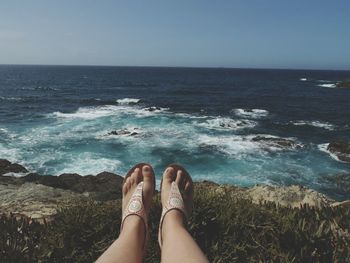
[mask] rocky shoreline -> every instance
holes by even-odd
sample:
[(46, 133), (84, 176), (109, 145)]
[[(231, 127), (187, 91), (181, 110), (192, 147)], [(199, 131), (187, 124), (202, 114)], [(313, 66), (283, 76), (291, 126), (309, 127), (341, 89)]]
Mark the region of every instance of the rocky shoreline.
[[(122, 176), (108, 172), (103, 172), (96, 175), (92, 175), (82, 176), (78, 174), (64, 174), (57, 176), (45, 176), (34, 173), (29, 173), (27, 169), (19, 164), (10, 162), (4, 159), (0, 159), (0, 214), (11, 214), (17, 216), (24, 216), (41, 221), (46, 220), (50, 220), (57, 212), (58, 208), (68, 206), (77, 202), (86, 201), (108, 202), (117, 200), (121, 198), (121, 188), (123, 180)], [(248, 199), (257, 204), (268, 202), (273, 202), (282, 206), (299, 207), (305, 205), (316, 207), (333, 206), (345, 206), (350, 207), (350, 200), (339, 202), (333, 200), (325, 195), (304, 187), (295, 185), (291, 186), (280, 186), (258, 185), (251, 188), (246, 188), (229, 185), (220, 185), (213, 182), (205, 181), (201, 182), (196, 182), (196, 188), (204, 189), (209, 192), (215, 192), (216, 194), (225, 193), (240, 199)], [(21, 173), (26, 175), (20, 177), (15, 177), (12, 173)]]

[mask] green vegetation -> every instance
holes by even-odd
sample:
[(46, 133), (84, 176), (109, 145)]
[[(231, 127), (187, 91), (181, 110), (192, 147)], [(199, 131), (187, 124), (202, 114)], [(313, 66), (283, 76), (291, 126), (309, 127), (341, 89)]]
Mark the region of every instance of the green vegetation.
[[(304, 206), (299, 209), (282, 207), (277, 206), (272, 203), (256, 205), (247, 200), (237, 199), (231, 195), (224, 187), (222, 191), (210, 190), (210, 186), (202, 186), (197, 188), (195, 198), (195, 209), (191, 223), (189, 227), (195, 238), (212, 262), (350, 262), (350, 209), (342, 207), (335, 208), (327, 207), (320, 209), (316, 209)], [(121, 201), (79, 203), (61, 210), (52, 222), (41, 224), (24, 219), (9, 218), (4, 216), (0, 217), (0, 262), (93, 262), (108, 246), (118, 236), (121, 214)], [(146, 262), (159, 262), (160, 257), (157, 242), (157, 232), (161, 208), (158, 195), (156, 196), (151, 217), (151, 237)]]

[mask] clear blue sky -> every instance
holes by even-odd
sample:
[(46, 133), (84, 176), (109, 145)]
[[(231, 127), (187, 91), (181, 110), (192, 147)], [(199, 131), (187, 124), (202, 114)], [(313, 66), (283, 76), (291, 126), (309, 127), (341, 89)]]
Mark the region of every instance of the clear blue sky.
[(284, 68), (346, 69), (350, 69), (350, 0), (210, 0), (127, 0), (123, 1), (93, 0), (0, 0), (0, 64), (48, 64), (172, 66)]

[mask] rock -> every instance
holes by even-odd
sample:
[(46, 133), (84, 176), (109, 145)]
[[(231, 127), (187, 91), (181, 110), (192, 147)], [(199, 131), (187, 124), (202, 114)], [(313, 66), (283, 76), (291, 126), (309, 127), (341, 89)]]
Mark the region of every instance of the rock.
[(283, 206), (299, 207), (306, 204), (310, 206), (317, 207), (329, 206), (334, 200), (331, 199), (322, 194), (310, 189), (300, 186), (296, 185), (283, 187), (279, 186), (260, 185), (249, 189), (246, 192), (254, 203), (273, 202)]
[(281, 138), (277, 137), (276, 137), (257, 136), (252, 138), (252, 141), (259, 142), (265, 142), (281, 148), (291, 149), (300, 148), (302, 147), (302, 145), (290, 139)]
[(11, 214), (25, 216), (34, 219), (49, 219), (57, 213), (58, 207), (68, 206), (77, 201), (89, 200), (82, 195), (71, 191), (47, 186), (40, 184), (26, 182), (20, 185), (4, 185), (0, 184), (0, 214)]
[(143, 110), (151, 112), (158, 110), (162, 110), (160, 109), (162, 108), (153, 106), (151, 107), (146, 108)]
[(342, 141), (335, 141), (333, 142), (332, 142), (328, 145), (327, 150), (336, 155), (339, 160), (342, 161), (350, 163), (350, 144), (346, 142)]
[[(28, 183), (33, 183), (65, 190), (70, 190), (77, 193), (89, 193), (86, 195), (92, 196), (96, 200), (113, 200), (121, 197), (123, 177), (113, 173), (103, 172), (95, 176), (91, 175), (84, 176), (74, 173), (68, 173), (57, 176), (45, 175), (40, 175), (36, 173), (30, 173), (22, 177), (4, 176), (0, 176), (0, 185), (15, 185), (19, 186)], [(24, 167), (17, 164), (14, 166), (7, 160), (0, 160), (3, 168), (2, 171), (10, 172), (19, 171), (27, 171)], [(15, 167), (16, 169), (10, 170), (8, 167)]]
[(112, 173), (107, 172), (103, 172), (95, 176), (91, 175), (81, 176), (77, 174), (64, 174), (57, 176), (60, 181), (61, 188), (71, 190), (75, 192), (81, 193), (88, 192), (94, 192), (95, 199), (102, 200), (109, 200), (116, 199), (121, 197), (121, 188), (123, 180), (123, 177)]
[(131, 130), (125, 129), (115, 130), (108, 133), (107, 135), (112, 135), (121, 136), (125, 135), (130, 136), (135, 136), (139, 134), (138, 130), (139, 130), (138, 128), (134, 128)]
[(346, 201), (339, 202), (335, 202), (330, 206), (335, 207), (345, 207), (350, 209), (350, 200), (346, 200)]
[(28, 171), (27, 169), (20, 165), (16, 163), (12, 163), (5, 159), (0, 159), (0, 175), (3, 175), (7, 173), (27, 173)]
[(343, 81), (336, 84), (336, 87), (341, 88), (350, 88), (350, 80), (346, 80), (348, 81)]
[(219, 194), (217, 193), (229, 193), (232, 198), (239, 199), (246, 199), (251, 201), (256, 204), (271, 202), (280, 205), (280, 206), (300, 208), (301, 205), (307, 205), (320, 208), (320, 207), (329, 206), (334, 203), (334, 200), (329, 198), (326, 196), (311, 189), (296, 185), (281, 187), (283, 186), (258, 185), (254, 187), (250, 188), (239, 187), (231, 185), (219, 185), (204, 181), (202, 182), (195, 183), (195, 191), (204, 191), (209, 197), (211, 193)]

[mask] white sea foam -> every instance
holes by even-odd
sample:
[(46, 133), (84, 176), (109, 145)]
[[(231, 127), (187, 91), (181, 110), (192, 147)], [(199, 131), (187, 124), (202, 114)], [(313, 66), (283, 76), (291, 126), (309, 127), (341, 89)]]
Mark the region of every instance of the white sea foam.
[(336, 88), (336, 84), (332, 83), (326, 83), (324, 84), (318, 84), (319, 87), (332, 88)]
[(0, 133), (2, 133), (7, 134), (8, 132), (9, 131), (5, 128), (0, 128)]
[(317, 80), (317, 82), (324, 83), (328, 83), (332, 81), (328, 80)]
[(329, 143), (323, 143), (325, 144), (320, 144), (317, 146), (319, 150), (328, 154), (329, 154), (330, 157), (339, 162), (344, 162), (342, 161), (337, 157), (338, 156), (328, 150), (327, 148), (328, 148)]
[(11, 172), (9, 173), (4, 174), (1, 176), (16, 177), (17, 177), (17, 178), (26, 176), (28, 173), (15, 173)]
[(125, 105), (136, 104), (140, 102), (140, 99), (132, 98), (124, 98), (122, 99), (117, 99), (116, 102), (121, 105)]
[(88, 107), (84, 107), (80, 108), (75, 112), (71, 113), (67, 113), (57, 112), (52, 113), (53, 117), (64, 118), (74, 118), (89, 119), (93, 119), (114, 115), (119, 112), (119, 108), (111, 105), (111, 106)]
[(77, 173), (83, 175), (93, 174), (97, 174), (103, 171), (115, 172), (122, 165), (121, 161), (114, 159), (103, 158), (100, 156), (88, 152), (86, 153), (82, 153), (78, 155), (72, 157), (69, 162), (65, 162), (64, 168), (56, 170), (55, 175), (58, 175), (64, 173)]
[[(271, 135), (263, 134), (257, 134), (255, 135), (241, 135), (219, 136), (203, 135), (199, 135), (198, 138), (199, 145), (204, 146), (209, 146), (214, 147), (218, 150), (226, 154), (235, 156), (235, 158), (240, 158), (245, 156), (248, 154), (256, 155), (254, 154), (265, 154), (271, 152), (277, 152), (282, 151), (287, 149), (273, 141), (265, 140), (260, 140), (254, 141), (253, 139), (259, 136), (266, 138), (285, 139), (290, 140), (294, 138), (283, 138)], [(288, 148), (289, 151), (293, 148)]]
[(158, 113), (165, 112), (169, 109), (165, 108), (157, 107), (152, 107), (144, 108), (128, 106), (104, 105), (105, 106), (83, 107), (79, 108), (77, 111), (70, 113), (54, 112), (48, 115), (48, 117), (65, 118), (71, 119), (76, 118), (84, 119), (88, 120), (111, 116), (126, 115), (126, 114), (133, 115), (137, 117), (141, 117), (153, 115)]
[(20, 150), (13, 147), (9, 148), (11, 147), (6, 146), (1, 143), (0, 144), (0, 158), (6, 159), (10, 161), (11, 162), (19, 162), (17, 161), (21, 158), (18, 151)]
[(328, 150), (329, 143), (323, 143), (325, 144), (320, 144), (317, 146), (319, 150), (328, 154), (329, 154), (330, 157), (339, 162), (344, 163), (348, 163), (346, 162), (345, 162), (339, 159), (337, 155)]
[(24, 98), (16, 97), (8, 97), (0, 96), (0, 100), (15, 101), (22, 101), (23, 99)]
[(197, 119), (204, 119), (209, 118), (209, 116), (203, 115), (190, 114), (186, 113), (175, 113), (175, 116), (182, 117), (182, 118)]
[(270, 113), (266, 110), (262, 109), (245, 109), (237, 108), (239, 109), (234, 109), (233, 111), (237, 116), (241, 117), (257, 119), (266, 117)]
[(309, 79), (305, 78), (300, 78), (300, 81), (307, 81)]
[(210, 129), (219, 130), (238, 130), (252, 128), (256, 126), (258, 124), (254, 121), (250, 120), (237, 120), (225, 117), (214, 117), (210, 119), (209, 119), (204, 122), (197, 122), (195, 123), (196, 125)]
[(233, 135), (227, 136), (220, 136), (202, 135), (198, 135), (198, 141), (200, 146), (206, 146), (215, 147), (215, 149), (223, 153), (234, 156), (239, 159), (243, 157), (247, 154), (256, 153), (260, 152), (261, 150), (258, 144), (252, 141), (246, 140), (244, 136)]
[(311, 126), (319, 128), (322, 128), (328, 130), (333, 130), (335, 129), (335, 125), (332, 124), (327, 122), (315, 121), (307, 121), (300, 120), (291, 122), (293, 125), (300, 126)]

